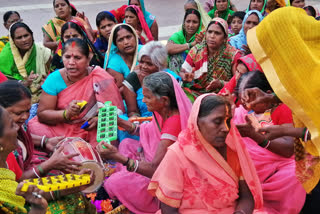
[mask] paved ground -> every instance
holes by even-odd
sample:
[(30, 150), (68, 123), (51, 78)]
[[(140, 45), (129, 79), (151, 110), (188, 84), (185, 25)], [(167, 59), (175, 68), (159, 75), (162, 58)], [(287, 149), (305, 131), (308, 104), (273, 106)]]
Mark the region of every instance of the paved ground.
[[(8, 0), (10, 1), (1, 0), (0, 14), (1, 22), (4, 13), (9, 10), (17, 10), (21, 15), (23, 19), (31, 28), (34, 31), (35, 41), (42, 41), (42, 37), (41, 26), (47, 22), (50, 18), (54, 16), (54, 12), (52, 4), (52, 0), (43, 1), (31, 0)], [(182, 22), (184, 12), (183, 7), (185, 0), (145, 0), (147, 10), (156, 16), (160, 28), (159, 32), (160, 34), (160, 39), (166, 39), (175, 32), (176, 32)], [(110, 10), (127, 3), (127, 0), (70, 0), (80, 11), (85, 11), (85, 13), (88, 17), (93, 27), (95, 28), (95, 18), (97, 13), (104, 10)], [(234, 3), (239, 10), (244, 10), (248, 6), (249, 0), (233, 0)], [(320, 0), (307, 0), (307, 3), (313, 5), (320, 4)], [(6, 30), (1, 24), (0, 29), (0, 36), (7, 34)], [(204, 4), (205, 0), (199, 0)]]

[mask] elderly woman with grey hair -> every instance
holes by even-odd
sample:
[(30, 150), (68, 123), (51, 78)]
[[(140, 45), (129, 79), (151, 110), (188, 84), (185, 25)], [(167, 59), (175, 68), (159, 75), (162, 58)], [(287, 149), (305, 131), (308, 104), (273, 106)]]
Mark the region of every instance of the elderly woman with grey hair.
[[(167, 57), (168, 57), (166, 48), (159, 42), (152, 41), (143, 46), (141, 50), (140, 50), (138, 59), (139, 63), (134, 72), (131, 72), (123, 82), (124, 88), (123, 86), (122, 95), (125, 101), (127, 108), (127, 114), (121, 115), (121, 119), (128, 120), (128, 118), (139, 117), (148, 117), (152, 116), (152, 112), (148, 111), (146, 104), (142, 101), (144, 97), (142, 91), (142, 83), (145, 77), (153, 73), (160, 71), (165, 71), (173, 75), (177, 79), (181, 80), (181, 78), (173, 72), (167, 69), (166, 70), (167, 62)], [(118, 140), (121, 142), (123, 139), (128, 138), (139, 139), (138, 137), (131, 135), (126, 131), (118, 131)]]
[(142, 84), (144, 98), (143, 99), (146, 104), (149, 111), (153, 113), (153, 118), (151, 122), (137, 126), (128, 121), (118, 120), (118, 125), (124, 128), (134, 134), (140, 135), (140, 140), (126, 139), (121, 142), (119, 149), (109, 144), (103, 142), (98, 145), (97, 149), (103, 159), (116, 161), (121, 164), (117, 164), (117, 172), (111, 175), (104, 183), (104, 187), (111, 198), (116, 198), (122, 202), (131, 212), (139, 214), (146, 213), (155, 213), (159, 208), (159, 202), (147, 192), (147, 186), (149, 185), (150, 179), (165, 155), (168, 147), (175, 142), (180, 132), (186, 127), (191, 108), (191, 103), (174, 77), (165, 72), (156, 72), (145, 77)]

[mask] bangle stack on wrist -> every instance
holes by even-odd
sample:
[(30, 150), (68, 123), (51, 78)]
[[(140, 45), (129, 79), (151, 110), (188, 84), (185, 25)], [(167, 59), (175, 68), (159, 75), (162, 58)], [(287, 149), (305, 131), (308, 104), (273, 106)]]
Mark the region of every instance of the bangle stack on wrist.
[(138, 169), (139, 165), (139, 161), (137, 160), (135, 160), (128, 158), (128, 161), (126, 162), (127, 170), (131, 172), (136, 172)]
[(46, 146), (47, 141), (48, 143), (49, 138), (45, 137), (47, 136), (45, 134), (42, 138), (40, 146), (43, 150)]
[(67, 121), (71, 120), (68, 118), (67, 119), (66, 110), (67, 112), (66, 108), (63, 112), (63, 118)]

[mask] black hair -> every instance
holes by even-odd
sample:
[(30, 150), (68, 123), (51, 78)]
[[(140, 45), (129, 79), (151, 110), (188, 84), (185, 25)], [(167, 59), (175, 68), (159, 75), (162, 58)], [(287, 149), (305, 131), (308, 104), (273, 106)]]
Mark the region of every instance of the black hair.
[(125, 11), (128, 11), (132, 13), (137, 17), (138, 17), (138, 15), (136, 11), (133, 7), (129, 6), (128, 6)]
[(4, 127), (5, 125), (3, 121), (3, 114), (4, 110), (3, 107), (0, 106), (0, 137), (3, 137)]
[(157, 72), (152, 74), (151, 74), (144, 78), (143, 83), (144, 87), (148, 88), (152, 93), (154, 95), (159, 97), (166, 96), (169, 98), (170, 102), (170, 108), (173, 109), (178, 109), (178, 105), (176, 99), (174, 86), (171, 78), (167, 73), (163, 72)]
[(64, 42), (63, 39), (66, 29), (67, 30), (71, 28), (74, 29), (84, 38), (84, 34), (83, 31), (80, 26), (73, 22), (68, 22), (64, 24), (61, 29), (61, 38), (62, 42)]
[(305, 6), (303, 9), (310, 12), (313, 17), (316, 17), (316, 9), (315, 11), (314, 7), (310, 6)]
[(317, 19), (316, 20), (320, 21), (320, 16), (319, 16), (315, 18)]
[[(68, 6), (71, 6), (69, 0), (64, 0)], [(55, 1), (57, 0), (53, 0), (53, 6), (55, 6)]]
[(29, 26), (22, 22), (17, 22), (13, 24), (10, 29), (10, 34), (13, 40), (14, 38), (15, 40), (15, 34), (14, 34), (17, 29), (21, 27), (24, 28), (31, 34), (33, 40), (33, 33), (31, 29), (30, 30)]
[(243, 21), (246, 14), (244, 11), (236, 11), (235, 13), (228, 18), (228, 24), (230, 24), (233, 20), (236, 16), (237, 17)]
[(112, 15), (105, 11), (101, 11), (103, 12), (98, 13), (96, 17), (96, 26), (99, 28), (100, 25), (103, 20), (107, 19), (116, 23), (117, 23), (116, 18), (115, 20), (115, 16)]
[(187, 9), (184, 16), (183, 23), (183, 25), (188, 15), (193, 14), (197, 16), (199, 20), (199, 24), (201, 20), (201, 16), (199, 11), (194, 9)]
[(242, 74), (237, 83), (235, 90), (235, 94), (238, 98), (240, 91), (241, 90), (250, 88), (254, 88), (256, 87), (265, 92), (269, 91), (273, 91), (273, 90), (268, 81), (264, 73), (259, 71), (252, 71), (250, 72), (249, 72)]
[[(129, 4), (128, 5), (132, 4), (131, 3), (131, 0), (129, 0)], [(140, 0), (138, 0), (140, 4), (141, 4)]]
[(20, 14), (16, 11), (8, 11), (3, 15), (3, 19), (4, 23), (6, 23), (12, 14), (17, 14), (20, 19)]
[(15, 80), (9, 80), (0, 84), (0, 106), (4, 107), (2, 108), (7, 108), (12, 106), (18, 102), (26, 98), (32, 99), (31, 98), (31, 94), (29, 90), (24, 86), (22, 84)]
[(228, 32), (225, 32), (225, 30), (221, 23), (220, 23), (216, 21), (210, 21), (210, 22), (207, 27), (206, 30), (207, 31), (212, 24), (217, 24), (221, 29), (224, 34), (224, 37), (228, 37)]
[(69, 39), (65, 44), (62, 49), (62, 55), (63, 55), (69, 46), (74, 44), (75, 43), (80, 50), (80, 52), (88, 58), (89, 56), (90, 51), (88, 46), (86, 42), (84, 40), (77, 38), (71, 38), (73, 39)]
[(203, 99), (200, 105), (200, 107), (198, 117), (199, 118), (205, 117), (209, 115), (213, 110), (222, 105), (225, 105), (231, 108), (230, 103), (223, 97), (216, 95), (210, 95), (203, 98)]
[(134, 35), (135, 35), (131, 27), (127, 25), (121, 25), (117, 26), (114, 30), (113, 42), (116, 46), (116, 41), (118, 37), (118, 33), (121, 29), (125, 29), (126, 30)]

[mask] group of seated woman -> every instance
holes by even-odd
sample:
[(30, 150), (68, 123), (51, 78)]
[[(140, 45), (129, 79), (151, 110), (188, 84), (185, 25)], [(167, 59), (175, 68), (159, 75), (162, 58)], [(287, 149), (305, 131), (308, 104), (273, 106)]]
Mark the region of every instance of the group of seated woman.
[[(264, 103), (250, 106), (244, 94), (251, 89), (272, 93), (272, 89), (248, 45), (248, 32), (276, 9), (286, 5), (279, 0), (276, 6), (265, 0), (251, 0), (246, 12), (236, 12), (229, 0), (215, 0), (210, 12), (206, 13), (198, 0), (188, 0), (185, 5), (185, 13), (181, 30), (172, 35), (165, 46), (158, 42), (158, 27), (154, 17), (146, 11), (143, 0), (129, 0), (128, 5), (112, 11), (101, 11), (96, 18), (97, 31), (93, 31), (88, 19), (67, 0), (53, 0), (56, 16), (43, 27), (45, 47), (34, 42), (33, 33), (27, 25), (21, 22), (13, 23), (9, 29), (9, 41), (0, 53), (0, 70), (9, 80), (0, 84), (0, 146), (0, 164), (13, 186), (17, 187), (17, 181), (42, 176), (54, 175), (64, 172), (91, 173), (85, 170), (79, 171), (81, 164), (69, 159), (79, 154), (62, 155), (63, 147), (55, 147), (66, 137), (81, 137), (97, 150), (106, 164), (111, 160), (116, 161), (116, 172), (104, 181), (103, 187), (110, 198), (116, 198), (133, 213), (227, 213), (244, 214), (256, 212), (279, 213), (299, 213), (305, 202), (306, 192), (295, 175), (294, 138), (283, 135), (270, 139), (261, 130), (275, 125), (280, 129), (293, 129), (292, 111), (284, 104)], [(68, 213), (80, 212), (95, 213), (95, 209), (80, 192), (84, 187), (56, 192), (44, 193), (33, 187), (26, 193), (21, 193), (19, 185), (16, 192), (25, 197), (31, 208), (30, 213), (37, 209), (53, 213), (58, 208)], [(98, 111), (107, 100), (117, 107), (118, 141), (97, 143)], [(152, 117), (150, 122), (139, 124), (132, 122), (137, 117)], [(6, 16), (6, 24), (20, 17), (18, 13), (12, 13)], [(32, 119), (28, 121), (32, 104), (37, 104)], [(30, 200), (32, 193), (43, 195), (39, 200)], [(305, 7), (294, 0), (289, 0), (289, 4), (298, 7)], [(17, 196), (20, 204), (15, 207), (23, 210), (24, 200)], [(7, 200), (2, 206), (16, 206)], [(306, 8), (310, 15), (315, 16), (312, 9)], [(83, 101), (88, 103), (82, 108), (78, 103)]]

